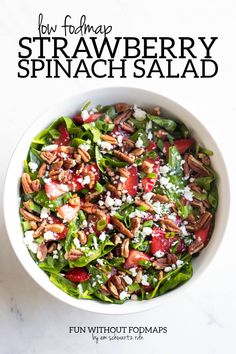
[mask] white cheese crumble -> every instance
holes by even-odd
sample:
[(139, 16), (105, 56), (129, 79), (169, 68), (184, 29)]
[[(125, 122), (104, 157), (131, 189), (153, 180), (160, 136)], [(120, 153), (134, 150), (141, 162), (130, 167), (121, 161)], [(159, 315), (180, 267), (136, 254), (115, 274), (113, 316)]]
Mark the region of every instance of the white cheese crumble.
[(115, 227), (111, 224), (108, 224), (107, 226), (108, 230), (113, 230), (114, 228)]
[(114, 145), (113, 145), (108, 142), (104, 141), (100, 141), (98, 144), (102, 149), (106, 150), (110, 150), (114, 149)]
[(141, 138), (139, 136), (138, 139), (135, 144), (135, 147), (138, 148), (142, 148), (143, 146), (143, 142)]
[(147, 213), (143, 211), (141, 211), (137, 209), (133, 212), (131, 214), (130, 212), (130, 216), (129, 214), (130, 218), (136, 217), (135, 216), (139, 217), (144, 218), (147, 216)]
[(152, 228), (150, 227), (144, 227), (142, 230), (142, 234), (145, 236), (153, 234), (152, 233)]
[(122, 146), (123, 136), (122, 135), (118, 135), (117, 138), (118, 146)]
[(185, 263), (181, 260), (177, 260), (176, 263), (177, 268), (180, 268), (178, 267), (182, 266), (183, 263)]
[(134, 111), (133, 116), (134, 117), (139, 121), (141, 121), (145, 119), (146, 117), (146, 112), (141, 109), (136, 106), (138, 105), (134, 105), (133, 108)]
[(110, 207), (114, 205), (114, 200), (115, 199), (111, 198), (108, 194), (105, 200), (105, 205), (106, 207)]
[(81, 113), (81, 116), (83, 120), (84, 121), (89, 118), (90, 115), (87, 110), (83, 110)]
[(36, 253), (37, 253), (37, 249), (38, 247), (36, 243), (34, 241), (33, 234), (34, 236), (34, 231), (27, 231), (25, 232), (24, 243), (29, 250), (31, 250), (31, 252)]
[(28, 165), (32, 173), (34, 173), (38, 168), (38, 164), (34, 162), (29, 162)]
[(132, 276), (135, 277), (137, 274), (137, 267), (133, 267), (135, 268), (130, 268), (129, 271), (130, 271)]
[(193, 194), (189, 187), (187, 185), (184, 189), (184, 196), (186, 200), (191, 201), (193, 200)]
[(91, 180), (90, 177), (90, 175), (89, 177), (88, 175), (84, 177), (82, 184), (84, 185), (89, 184)]
[(165, 267), (164, 270), (165, 272), (169, 272), (172, 271), (172, 267), (168, 266), (169, 267)]
[(47, 240), (55, 240), (55, 236), (53, 232), (51, 231), (46, 231), (43, 235), (44, 239)]
[(120, 179), (121, 182), (124, 183), (126, 182), (127, 178), (123, 176), (121, 176)]
[(90, 145), (88, 144), (84, 144), (86, 143), (82, 144), (79, 144), (81, 145), (77, 146), (83, 150), (88, 151), (90, 149)]
[(76, 247), (76, 248), (80, 248), (81, 245), (79, 240), (76, 236), (73, 240), (73, 242)]
[(114, 206), (118, 207), (121, 206), (122, 202), (120, 199), (115, 199), (114, 202)]
[(119, 296), (121, 301), (122, 300), (123, 300), (129, 297), (130, 295), (126, 292), (128, 291), (122, 291)]
[(133, 282), (132, 278), (127, 275), (122, 278), (125, 280), (126, 284), (131, 285)]
[(153, 136), (152, 132), (148, 132), (148, 139), (151, 140), (152, 140)]
[(40, 217), (42, 219), (48, 218), (48, 217), (50, 213), (50, 209), (49, 209), (45, 207), (44, 206), (41, 210)]
[(100, 240), (103, 242), (106, 238), (107, 236), (105, 232), (102, 232), (99, 237), (99, 241)]
[(49, 151), (47, 152), (55, 151), (58, 147), (58, 145), (56, 144), (53, 144), (46, 146), (41, 149), (41, 151)]
[(155, 252), (154, 256), (158, 258), (162, 258), (163, 257), (165, 253), (159, 250)]
[(60, 184), (60, 189), (66, 192), (70, 191), (69, 190), (69, 189), (68, 185), (64, 184)]
[(139, 298), (138, 297), (136, 294), (132, 294), (130, 299), (135, 301)]
[(103, 259), (97, 259), (97, 263), (102, 266), (103, 266), (104, 262)]
[(160, 174), (165, 175), (169, 172), (170, 169), (169, 168), (167, 165), (163, 165), (165, 166), (160, 166), (159, 170)]
[(186, 227), (187, 226), (184, 225), (180, 226), (180, 229), (182, 236), (186, 236), (189, 235), (189, 234), (186, 229)]
[(160, 177), (159, 181), (161, 185), (166, 186), (167, 186), (169, 182), (169, 178), (164, 177)]
[(146, 132), (147, 132), (152, 129), (152, 122), (153, 121), (149, 120), (146, 125)]
[(148, 192), (143, 195), (143, 199), (148, 202), (150, 201), (154, 194), (153, 192)]
[(148, 277), (145, 273), (143, 276), (142, 274), (141, 283), (142, 285), (147, 286), (149, 285), (148, 278)]
[(88, 224), (87, 220), (83, 220), (83, 221), (80, 226), (83, 230), (85, 228), (89, 225)]

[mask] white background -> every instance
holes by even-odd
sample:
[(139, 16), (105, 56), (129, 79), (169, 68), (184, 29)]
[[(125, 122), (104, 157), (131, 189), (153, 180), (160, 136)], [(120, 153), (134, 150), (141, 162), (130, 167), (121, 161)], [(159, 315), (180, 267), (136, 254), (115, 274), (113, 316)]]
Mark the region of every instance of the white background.
[[(10, 157), (20, 137), (33, 120), (49, 107), (80, 90), (110, 85), (130, 85), (150, 89), (167, 96), (182, 104), (201, 120), (210, 131), (217, 142), (225, 158), (231, 181), (235, 182), (235, 75), (235, 24), (236, 7), (234, 1), (183, 1), (127, 1), (123, 0), (77, 1), (33, 1), (27, 0), (13, 1), (1, 0), (0, 17), (1, 51), (1, 94), (0, 127), (1, 195), (3, 190), (4, 176)], [(77, 310), (54, 299), (31, 280), (17, 260), (9, 244), (1, 215), (0, 274), (0, 354), (67, 353), (144, 353), (179, 354), (196, 353), (207, 354), (236, 353), (235, 339), (236, 290), (235, 271), (235, 251), (236, 253), (234, 207), (235, 187), (231, 182), (232, 203), (231, 208), (231, 218), (220, 249), (209, 267), (199, 281), (186, 291), (183, 298), (177, 297), (176, 301), (163, 308), (159, 307), (143, 313), (126, 316), (104, 316)], [(138, 36), (193, 36), (219, 36), (218, 42), (215, 46), (213, 54), (219, 65), (219, 74), (213, 79), (92, 79), (17, 79), (17, 63), (18, 41), (20, 37), (37, 35), (37, 17), (39, 12), (43, 12), (48, 22), (60, 23), (66, 14), (72, 14), (72, 20), (76, 23), (82, 14), (86, 14), (90, 24), (113, 24), (113, 35)], [(168, 326), (168, 333), (164, 335), (147, 335), (141, 342), (101, 342), (96, 345), (89, 334), (68, 334), (68, 326)]]

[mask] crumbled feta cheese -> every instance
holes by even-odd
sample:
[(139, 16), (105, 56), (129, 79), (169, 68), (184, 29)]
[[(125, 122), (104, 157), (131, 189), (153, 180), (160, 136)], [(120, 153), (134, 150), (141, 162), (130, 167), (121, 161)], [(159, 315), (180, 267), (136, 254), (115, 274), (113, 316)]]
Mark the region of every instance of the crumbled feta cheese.
[(133, 282), (132, 278), (127, 275), (126, 275), (122, 278), (125, 280), (126, 284), (131, 285)]
[(148, 278), (148, 277), (145, 273), (143, 276), (142, 274), (141, 283), (142, 285), (147, 286), (149, 285)]
[(68, 185), (64, 184), (60, 184), (60, 189), (66, 192), (70, 191), (69, 190), (69, 189)]
[(165, 175), (169, 172), (170, 169), (169, 168), (167, 165), (163, 165), (165, 166), (160, 166), (159, 170), (160, 174)]
[(173, 220), (171, 221), (176, 222), (176, 215), (174, 213), (170, 213), (172, 214), (168, 215), (168, 219)]
[(99, 241), (100, 239), (102, 242), (106, 239), (106, 235), (107, 236), (105, 232), (102, 232), (99, 237)]
[(193, 200), (193, 194), (189, 187), (187, 185), (184, 189), (184, 196), (186, 200), (191, 201)]
[(124, 183), (126, 182), (127, 178), (122, 176), (121, 175), (120, 180), (123, 184)]
[(195, 181), (195, 178), (191, 177), (189, 181), (192, 183)]
[(140, 148), (144, 147), (143, 146), (143, 142), (141, 138), (139, 136), (138, 139), (135, 144), (135, 147)]
[(113, 230), (114, 228), (115, 227), (111, 224), (108, 224), (107, 226), (108, 230)]
[(147, 216), (147, 213), (143, 211), (138, 210), (137, 208), (134, 212), (131, 212), (129, 216), (131, 217), (129, 218), (137, 217), (135, 216), (142, 218), (143, 218)]
[(145, 236), (153, 234), (152, 233), (152, 228), (150, 227), (144, 227), (142, 230), (142, 234)]
[(126, 202), (129, 203), (130, 203), (134, 200), (133, 199), (129, 194), (126, 198)]
[(53, 232), (51, 231), (46, 231), (43, 235), (44, 239), (47, 240), (55, 240), (55, 236)]
[(176, 265), (174, 264), (172, 264), (172, 269), (175, 270), (176, 269)]
[(106, 150), (110, 150), (114, 149), (114, 145), (110, 144), (110, 143), (105, 141), (101, 141), (100, 143), (99, 141), (99, 145), (102, 149)]
[(108, 194), (105, 200), (105, 205), (106, 207), (110, 207), (114, 205), (114, 199), (112, 199)]
[(118, 146), (122, 146), (123, 136), (122, 135), (118, 135), (117, 138)]
[(83, 220), (83, 221), (80, 226), (82, 229), (87, 227), (88, 225), (88, 224), (87, 220)]
[(154, 256), (158, 258), (162, 258), (163, 257), (165, 253), (159, 250), (155, 252)]
[(189, 235), (189, 234), (186, 229), (186, 227), (187, 226), (184, 225), (180, 226), (180, 229), (182, 236), (186, 236)]
[(97, 263), (102, 266), (103, 266), (104, 262), (103, 259), (97, 259)]
[(185, 263), (181, 260), (177, 260), (176, 263), (177, 268), (180, 268), (178, 267), (182, 266), (183, 263)]
[(34, 231), (30, 231), (30, 230), (25, 232), (24, 243), (29, 250), (31, 250), (31, 252), (36, 253), (37, 253), (37, 249), (38, 247), (36, 243), (34, 241), (33, 234), (34, 236)]
[(32, 173), (34, 173), (38, 168), (38, 164), (34, 162), (29, 162), (28, 165)]
[(66, 153), (62, 152), (60, 154), (63, 159), (67, 159), (67, 157), (68, 157)]
[(53, 257), (53, 259), (59, 259), (59, 256), (56, 254), (54, 254)]
[(146, 112), (141, 109), (136, 106), (138, 105), (134, 105), (133, 109), (134, 109), (133, 117), (134, 117), (139, 121), (141, 121), (145, 119), (146, 117)]
[(74, 245), (75, 243), (76, 248), (80, 248), (81, 245), (79, 240), (76, 236), (73, 240)]
[(148, 132), (148, 139), (151, 140), (152, 140), (153, 136), (152, 132)]
[(161, 185), (166, 186), (167, 186), (169, 182), (169, 178), (164, 177), (160, 177), (159, 181)]
[(88, 151), (90, 149), (90, 145), (88, 144), (80, 144), (79, 147), (80, 148), (86, 151)]
[(82, 112), (81, 110), (81, 116), (83, 120), (84, 121), (89, 118), (90, 115), (87, 110), (83, 110)]
[(48, 152), (55, 151), (58, 147), (58, 145), (56, 144), (53, 144), (46, 146), (41, 149), (41, 151), (50, 151)]
[(59, 243), (58, 242), (57, 249), (57, 250), (61, 250), (62, 249), (62, 245)]
[(40, 217), (42, 219), (48, 218), (48, 217), (50, 213), (50, 209), (49, 209), (45, 207), (44, 206), (41, 210)]
[(129, 297), (130, 295), (126, 292), (128, 291), (122, 291), (119, 296), (120, 298), (120, 300), (124, 300), (124, 299)]
[(135, 294), (132, 294), (130, 298), (131, 300), (136, 301), (138, 298), (139, 297)]
[(95, 249), (98, 249), (97, 237), (93, 236), (93, 244)]
[(100, 200), (98, 202), (99, 206), (103, 206), (104, 205), (104, 201)]
[(148, 192), (143, 195), (143, 199), (148, 202), (149, 202), (154, 194), (155, 193), (149, 192)]
[(165, 267), (164, 270), (165, 272), (169, 272), (172, 271), (172, 267), (168, 266), (169, 267)]
[(153, 121), (149, 120), (146, 125), (146, 132), (147, 132), (152, 129), (152, 122)]
[(121, 206), (122, 202), (120, 199), (115, 199), (114, 202), (114, 206), (118, 207)]
[(87, 177), (86, 175), (83, 179), (83, 183), (82, 184), (84, 185), (89, 184), (91, 180), (90, 178), (91, 177), (87, 175)]
[(129, 271), (130, 271), (132, 276), (135, 277), (137, 274), (137, 267), (133, 267), (135, 268), (130, 268)]

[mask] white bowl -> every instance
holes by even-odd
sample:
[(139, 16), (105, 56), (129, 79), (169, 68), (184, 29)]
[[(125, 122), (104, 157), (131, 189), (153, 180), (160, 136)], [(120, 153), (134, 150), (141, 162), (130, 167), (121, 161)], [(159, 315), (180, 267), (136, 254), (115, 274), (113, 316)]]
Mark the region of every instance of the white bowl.
[[(220, 152), (214, 140), (202, 123), (189, 112), (178, 104), (167, 98), (156, 93), (140, 89), (128, 87), (108, 87), (80, 93), (65, 102), (57, 106), (43, 115), (34, 122), (23, 136), (14, 153), (10, 162), (5, 182), (4, 199), (4, 213), (6, 226), (11, 244), (18, 258), (25, 269), (36, 282), (49, 293), (64, 302), (78, 308), (93, 312), (107, 314), (125, 314), (143, 311), (152, 307), (173, 301), (177, 295), (185, 292), (187, 288), (201, 276), (213, 258), (223, 238), (229, 212), (229, 201), (230, 197), (228, 177), (224, 161)], [(103, 105), (120, 102), (135, 103), (140, 106), (146, 108), (157, 105), (161, 107), (163, 116), (179, 119), (189, 127), (193, 136), (204, 146), (213, 151), (212, 163), (213, 167), (218, 174), (219, 203), (214, 231), (211, 239), (208, 245), (194, 261), (194, 273), (192, 279), (184, 285), (160, 297), (144, 301), (127, 301), (122, 305), (108, 304), (89, 300), (75, 299), (63, 292), (52, 283), (50, 281), (47, 275), (36, 265), (23, 242), (23, 235), (20, 223), (19, 212), (19, 183), (22, 170), (22, 163), (27, 154), (29, 146), (33, 137), (57, 118), (63, 115), (73, 116), (83, 105), (87, 100), (92, 100), (92, 104), (95, 106), (99, 104)]]

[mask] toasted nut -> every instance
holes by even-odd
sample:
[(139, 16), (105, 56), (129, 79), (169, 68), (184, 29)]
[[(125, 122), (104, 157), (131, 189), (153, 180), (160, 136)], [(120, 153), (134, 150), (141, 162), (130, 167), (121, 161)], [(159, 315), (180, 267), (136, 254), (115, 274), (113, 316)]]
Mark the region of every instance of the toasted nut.
[(159, 129), (159, 130), (155, 132), (155, 134), (159, 139), (166, 140), (168, 135), (168, 132), (163, 129)]
[(118, 171), (120, 175), (121, 176), (127, 178), (130, 176), (130, 173), (127, 169), (123, 168), (119, 168)]
[(81, 155), (77, 154), (73, 154), (73, 159), (77, 162), (75, 163), (80, 164), (81, 162)]
[(122, 243), (121, 239), (119, 235), (115, 234), (114, 236), (113, 234), (113, 241), (114, 245), (118, 245), (118, 244)]
[(161, 203), (167, 203), (169, 202), (169, 198), (167, 196), (159, 194), (154, 194), (156, 195), (153, 195), (152, 199), (155, 201), (159, 201)]
[(145, 160), (144, 160), (141, 167), (142, 171), (146, 173), (146, 174), (154, 172), (153, 171), (154, 164), (151, 163)]
[(155, 107), (150, 110), (150, 114), (160, 116), (161, 113), (160, 108), (161, 107), (157, 106)]
[(110, 183), (107, 187), (109, 191), (111, 191), (115, 196), (120, 197), (121, 197), (122, 192), (121, 191), (121, 190), (116, 187), (119, 185), (115, 186), (111, 184)]
[(56, 176), (57, 178), (60, 173), (59, 169), (57, 170), (50, 170), (49, 175), (49, 177), (55, 179)]
[(78, 230), (78, 234), (77, 232), (79, 240), (82, 245), (86, 244), (87, 242), (87, 236), (83, 230), (79, 231)]
[(58, 176), (58, 180), (63, 183), (66, 183), (71, 180), (72, 176), (72, 175), (71, 171), (67, 170), (65, 171), (60, 172), (60, 174)]
[(64, 153), (67, 154), (73, 154), (75, 150), (75, 148), (71, 146), (60, 146), (59, 149), (59, 151)]
[(210, 222), (212, 218), (212, 214), (209, 212), (207, 211), (201, 215), (199, 219), (200, 220), (198, 220), (193, 224), (191, 225), (194, 227), (194, 231), (196, 231), (206, 227)]
[(131, 230), (134, 236), (135, 235), (136, 235), (140, 227), (141, 221), (142, 220), (138, 217), (133, 217), (131, 220)]
[(123, 223), (114, 216), (111, 216), (111, 221), (116, 229), (123, 234), (130, 238), (133, 238), (134, 236), (131, 231), (127, 229)]
[(143, 270), (139, 269), (135, 278), (135, 282), (138, 283), (140, 283), (142, 279), (142, 271)]
[(172, 265), (170, 264), (175, 264), (177, 262), (178, 258), (176, 254), (174, 254), (168, 253), (167, 256), (167, 260), (168, 264)]
[(101, 194), (98, 192), (92, 192), (94, 193), (89, 192), (89, 193), (85, 195), (85, 200), (89, 202), (92, 201), (96, 200), (99, 196)]
[(39, 261), (43, 261), (46, 257), (47, 253), (47, 247), (45, 243), (42, 243), (38, 245), (37, 253), (37, 257)]
[(161, 270), (168, 266), (169, 264), (166, 257), (162, 257), (164, 258), (160, 258), (154, 261), (153, 262), (152, 264), (155, 269), (160, 270)]
[(196, 199), (194, 199), (189, 203), (194, 207), (195, 207), (199, 208), (200, 214), (206, 213), (205, 212), (205, 207), (204, 207), (202, 202)]
[(88, 184), (89, 189), (93, 189), (93, 187), (94, 187), (96, 183), (96, 179), (95, 174), (91, 171), (92, 172), (88, 172), (87, 174), (90, 178), (90, 179), (89, 186)]
[(49, 164), (51, 164), (56, 158), (56, 154), (48, 151), (43, 151), (40, 153), (40, 157)]
[(130, 133), (134, 133), (135, 130), (134, 127), (127, 123), (121, 123), (120, 125), (122, 129)]
[(208, 155), (207, 157), (207, 155), (203, 153), (199, 153), (198, 156), (198, 157), (202, 162), (203, 164), (209, 166), (210, 164), (210, 159)]
[(32, 212), (31, 207), (31, 202), (33, 201), (29, 200), (25, 202), (23, 202), (23, 205), (24, 209), (25, 209), (31, 213)]
[(35, 179), (37, 180), (33, 180), (31, 184), (31, 188), (32, 188), (34, 192), (37, 192), (41, 189), (41, 185), (39, 179)]
[(189, 214), (187, 218), (187, 222), (188, 221), (192, 223), (195, 221), (195, 218), (193, 214)]
[(51, 171), (52, 170), (59, 170), (62, 166), (64, 161), (60, 160), (57, 159), (57, 160), (52, 163)]
[(72, 249), (68, 252), (66, 252), (64, 258), (65, 256), (65, 259), (73, 261), (77, 260), (77, 259), (83, 255), (83, 252), (75, 249)]
[(24, 219), (24, 220), (29, 221), (33, 221), (40, 222), (41, 220), (40, 218), (29, 212), (22, 208), (20, 208), (20, 212)]
[(106, 123), (110, 123), (108, 124), (112, 123), (112, 119), (108, 116), (105, 116), (104, 121)]
[(33, 235), (34, 238), (38, 238), (39, 237), (43, 234), (45, 230), (45, 226), (47, 225), (47, 221), (44, 219), (39, 226), (35, 231)]
[(188, 164), (192, 170), (198, 174), (199, 175), (204, 177), (205, 176), (211, 176), (211, 174), (209, 170), (205, 167), (204, 167), (203, 163), (195, 158), (191, 155), (188, 155), (188, 161), (187, 159)]
[(39, 169), (37, 177), (40, 178), (42, 178), (44, 175), (46, 171), (47, 166), (46, 163), (42, 163), (42, 164)]
[(109, 177), (114, 177), (115, 175), (115, 173), (111, 167), (106, 167), (106, 170)]
[(113, 276), (112, 277), (112, 283), (114, 284), (118, 291), (123, 291), (125, 289), (126, 285), (125, 281), (123, 280), (124, 279), (116, 275), (115, 275)]
[(82, 162), (79, 167), (78, 169), (77, 167), (76, 174), (76, 175), (80, 175), (82, 172), (84, 168), (84, 162)]
[(116, 111), (119, 113), (124, 112), (130, 109), (130, 105), (126, 103), (117, 103), (115, 106)]
[(100, 287), (100, 290), (104, 295), (109, 296), (110, 294), (109, 290), (107, 288), (103, 283)]
[(65, 227), (63, 224), (47, 224), (45, 228), (47, 230), (45, 231), (50, 231), (54, 233), (62, 233), (64, 231)]
[(32, 182), (29, 174), (27, 173), (23, 173), (21, 180), (24, 193), (27, 194), (33, 193), (33, 190), (31, 184)]
[(208, 209), (212, 206), (210, 204), (207, 200), (203, 200), (202, 202), (205, 208)]
[(134, 141), (131, 140), (127, 138), (124, 138), (123, 141), (123, 149), (128, 152), (134, 148), (135, 146), (135, 145)]
[(141, 206), (145, 207), (146, 211), (150, 211), (150, 212), (154, 210), (152, 205), (149, 203), (142, 200), (138, 198), (135, 199), (135, 203), (137, 206)]
[(188, 248), (188, 251), (190, 255), (192, 255), (198, 252), (204, 247), (204, 243), (200, 240), (196, 239)]
[(142, 148), (134, 148), (136, 149), (132, 150), (131, 154), (135, 156), (136, 157), (141, 156), (144, 152), (145, 150)]
[(158, 221), (160, 221), (161, 225), (163, 225), (167, 230), (171, 232), (176, 232), (177, 234), (180, 230), (180, 228), (174, 223), (175, 222), (169, 219), (162, 218)]
[(115, 118), (114, 123), (116, 125), (118, 125), (130, 118), (132, 114), (132, 112), (133, 111), (129, 110), (125, 112), (120, 114)]
[(31, 221), (29, 222), (30, 224), (31, 230), (35, 230), (33, 231), (37, 230), (38, 226), (36, 222), (35, 221)]
[(57, 249), (57, 244), (54, 242), (53, 241), (50, 245), (50, 242), (47, 246), (47, 253), (53, 253), (53, 251)]
[(134, 163), (135, 159), (135, 158), (136, 157), (131, 154), (126, 154), (118, 150), (114, 150), (114, 155), (121, 160), (127, 162), (131, 164)]
[(78, 148), (78, 152), (81, 156), (82, 160), (86, 163), (86, 162), (90, 161), (91, 157), (89, 153), (85, 150), (80, 148)]
[(105, 211), (101, 210), (100, 210), (98, 206), (89, 202), (85, 202), (81, 207), (81, 209), (87, 213), (88, 214), (93, 214), (98, 216), (100, 220), (101, 219), (106, 219), (106, 216)]
[(122, 242), (121, 249), (121, 256), (125, 257), (123, 258), (128, 258), (129, 254), (129, 238), (127, 238)]
[(113, 259), (113, 257), (114, 257), (112, 252), (110, 252), (106, 255), (106, 259), (109, 260)]
[(69, 199), (68, 203), (72, 206), (79, 206), (80, 204), (80, 197), (75, 194), (76, 195), (73, 195), (71, 199)]
[(117, 289), (111, 280), (109, 280), (107, 284), (108, 286), (108, 288), (113, 297), (116, 297), (114, 298), (119, 299), (119, 294)]
[(161, 270), (158, 274), (158, 279), (159, 281), (163, 279), (164, 277), (164, 272)]
[(117, 143), (117, 139), (109, 135), (104, 134), (106, 135), (101, 135), (101, 138), (102, 140), (107, 142), (113, 145), (116, 145)]
[(68, 158), (64, 161), (63, 166), (63, 168), (66, 170), (68, 170), (76, 166), (76, 164), (77, 164), (75, 160), (70, 158)]

